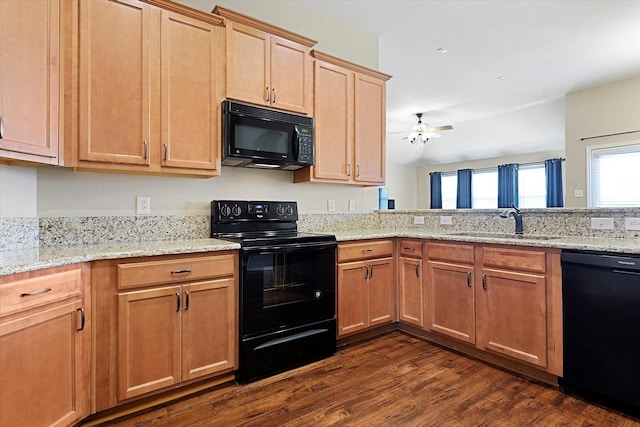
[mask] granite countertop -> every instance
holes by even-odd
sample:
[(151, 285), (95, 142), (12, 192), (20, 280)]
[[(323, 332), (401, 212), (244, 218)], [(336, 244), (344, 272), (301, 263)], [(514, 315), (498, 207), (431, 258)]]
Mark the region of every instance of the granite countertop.
[(338, 242), (368, 239), (401, 237), (408, 238), (433, 239), (462, 242), (485, 243), (565, 249), (601, 251), (635, 254), (640, 254), (640, 238), (614, 238), (592, 237), (563, 236), (523, 235), (519, 238), (514, 234), (497, 233), (465, 232), (443, 232), (425, 231), (418, 229), (406, 229), (386, 230), (359, 230), (342, 231), (334, 233)]
[(58, 266), (97, 260), (190, 253), (230, 250), (236, 250), (240, 248), (240, 244), (218, 239), (206, 238), (200, 239), (119, 243), (108, 244), (48, 247), (0, 251), (0, 276)]
[[(240, 249), (240, 244), (217, 239), (206, 238), (185, 240), (137, 242), (56, 247), (44, 247), (28, 249), (0, 251), (0, 276), (69, 264), (108, 259), (205, 252)], [(464, 242), (484, 243), (566, 249), (601, 251), (635, 254), (640, 254), (640, 238), (593, 238), (585, 237), (525, 235), (517, 238), (514, 234), (465, 232), (439, 232), (409, 228), (392, 230), (386, 229), (364, 229), (345, 231), (339, 231), (334, 233), (338, 242), (344, 242), (367, 239), (390, 238), (398, 237), (442, 240)]]

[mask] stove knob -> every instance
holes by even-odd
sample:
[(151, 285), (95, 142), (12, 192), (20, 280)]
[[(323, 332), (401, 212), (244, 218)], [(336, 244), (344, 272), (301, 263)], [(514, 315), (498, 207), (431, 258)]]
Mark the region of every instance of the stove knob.
[(287, 206), (286, 209), (286, 214), (288, 215), (292, 215), (293, 213), (293, 208), (291, 206)]
[(232, 208), (232, 212), (234, 216), (238, 216), (240, 215), (242, 211), (240, 207), (237, 205), (236, 205)]
[(320, 290), (316, 290), (314, 293), (314, 298), (316, 299), (320, 299), (322, 296), (322, 292)]
[(280, 216), (282, 216), (284, 213), (284, 207), (283, 209), (282, 205), (278, 205), (276, 209), (276, 213)]
[(231, 208), (227, 205), (225, 205), (221, 207), (220, 211), (222, 216), (229, 216), (231, 213)]

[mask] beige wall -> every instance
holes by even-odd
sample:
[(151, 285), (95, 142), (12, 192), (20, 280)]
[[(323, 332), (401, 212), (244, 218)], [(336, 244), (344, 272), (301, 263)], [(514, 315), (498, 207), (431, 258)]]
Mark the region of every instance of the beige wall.
[(420, 209), (428, 209), (430, 206), (430, 172), (447, 172), (465, 168), (478, 169), (496, 167), (501, 164), (516, 163), (529, 163), (542, 162), (546, 159), (564, 157), (564, 152), (560, 151), (554, 152), (536, 153), (519, 156), (514, 156), (494, 158), (465, 162), (423, 167), (418, 169), (418, 194), (417, 207)]
[(36, 196), (37, 188), (37, 177), (35, 168), (21, 167), (12, 167), (0, 165), (0, 217), (37, 217), (37, 211)]
[[(567, 94), (565, 98), (565, 124), (566, 181), (566, 207), (588, 207), (587, 168), (586, 147), (607, 146), (635, 142), (640, 143), (640, 133), (598, 138), (582, 141), (581, 138), (640, 130), (640, 77), (639, 77)], [(583, 197), (575, 197), (575, 190), (583, 191)]]

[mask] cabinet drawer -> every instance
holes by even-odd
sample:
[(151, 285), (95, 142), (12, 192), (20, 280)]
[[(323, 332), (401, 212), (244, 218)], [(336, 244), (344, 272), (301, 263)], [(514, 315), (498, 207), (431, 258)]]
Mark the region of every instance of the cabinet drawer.
[(363, 241), (355, 243), (338, 244), (338, 263), (345, 262), (361, 259), (367, 259), (391, 256), (393, 255), (393, 241), (389, 240), (373, 240), (369, 241)]
[(414, 239), (401, 239), (399, 242), (399, 252), (400, 256), (422, 258), (422, 241)]
[(26, 309), (39, 306), (72, 297), (79, 297), (82, 293), (82, 273), (81, 269), (74, 269), (16, 281), (0, 286), (0, 316), (9, 314)]
[(165, 283), (169, 283), (208, 278), (231, 276), (236, 273), (235, 257), (231, 255), (223, 255), (219, 256), (183, 258), (159, 261), (139, 262), (118, 265), (118, 289), (132, 288)]
[(427, 245), (427, 252), (430, 260), (435, 260), (452, 261), (460, 263), (474, 264), (474, 244), (455, 243), (429, 242)]
[(483, 259), (482, 263), (484, 267), (496, 267), (535, 272), (546, 273), (546, 254), (544, 250), (536, 250), (516, 249), (497, 247), (483, 247)]

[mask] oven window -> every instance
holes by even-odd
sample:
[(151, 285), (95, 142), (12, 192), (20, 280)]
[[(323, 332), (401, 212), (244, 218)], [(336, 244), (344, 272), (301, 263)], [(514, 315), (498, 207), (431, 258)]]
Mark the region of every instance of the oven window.
[(335, 314), (335, 247), (316, 250), (269, 251), (244, 255), (243, 263), (241, 295), (242, 329), (244, 334), (258, 333), (306, 323), (310, 321), (332, 318)]

